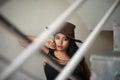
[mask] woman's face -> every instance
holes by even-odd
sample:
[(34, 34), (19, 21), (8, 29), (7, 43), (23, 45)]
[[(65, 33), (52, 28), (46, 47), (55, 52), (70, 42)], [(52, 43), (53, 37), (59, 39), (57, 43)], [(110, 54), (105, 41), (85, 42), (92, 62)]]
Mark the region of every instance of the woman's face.
[(55, 39), (56, 49), (59, 50), (63, 51), (67, 50), (67, 49), (69, 45), (69, 40), (64, 34), (60, 33), (59, 33), (55, 35)]

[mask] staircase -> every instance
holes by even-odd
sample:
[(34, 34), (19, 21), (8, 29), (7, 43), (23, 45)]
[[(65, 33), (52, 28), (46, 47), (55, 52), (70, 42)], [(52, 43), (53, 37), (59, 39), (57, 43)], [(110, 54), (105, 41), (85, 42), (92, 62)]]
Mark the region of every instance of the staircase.
[(91, 55), (90, 59), (92, 76), (91, 75), (91, 80), (120, 80), (120, 26), (116, 21), (113, 28), (114, 40), (114, 44), (113, 51), (105, 52), (97, 54)]

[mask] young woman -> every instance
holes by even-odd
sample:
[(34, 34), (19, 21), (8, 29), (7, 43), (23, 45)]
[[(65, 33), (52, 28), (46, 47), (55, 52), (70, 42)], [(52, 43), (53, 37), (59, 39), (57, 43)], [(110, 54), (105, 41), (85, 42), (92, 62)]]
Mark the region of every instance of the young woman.
[[(75, 25), (71, 23), (67, 22), (66, 22), (64, 26), (63, 26), (61, 30), (60, 30), (54, 35), (54, 39), (49, 40), (45, 43), (47, 44), (41, 48), (41, 50), (53, 59), (59, 63), (61, 67), (64, 67), (70, 59), (74, 54), (77, 51), (78, 47), (75, 42), (79, 42), (82, 43), (82, 41), (75, 39), (74, 34)], [(79, 80), (89, 80), (90, 74), (90, 72), (84, 58), (82, 60), (73, 73), (77, 78)], [(47, 80), (54, 80), (55, 78), (59, 73), (59, 72), (52, 67), (46, 62), (45, 67), (44, 65), (44, 69)], [(28, 36), (28, 38), (34, 41), (36, 37), (32, 36)], [(23, 43), (24, 42), (19, 41), (22, 46), (25, 47), (27, 46)]]

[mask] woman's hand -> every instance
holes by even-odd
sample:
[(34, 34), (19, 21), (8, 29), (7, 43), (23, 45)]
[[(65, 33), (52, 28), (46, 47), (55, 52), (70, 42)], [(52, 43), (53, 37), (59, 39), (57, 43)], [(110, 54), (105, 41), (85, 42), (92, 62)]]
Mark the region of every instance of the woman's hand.
[(54, 40), (52, 39), (48, 40), (47, 40), (45, 44), (46, 47), (53, 49), (55, 49), (56, 45)]

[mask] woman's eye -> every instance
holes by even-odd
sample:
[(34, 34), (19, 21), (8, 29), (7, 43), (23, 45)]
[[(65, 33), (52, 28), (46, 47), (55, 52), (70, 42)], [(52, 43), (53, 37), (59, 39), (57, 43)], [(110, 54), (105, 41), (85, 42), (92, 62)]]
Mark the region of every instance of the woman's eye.
[(68, 38), (64, 38), (65, 41), (68, 41)]
[(54, 38), (59, 39), (59, 37), (57, 36)]

